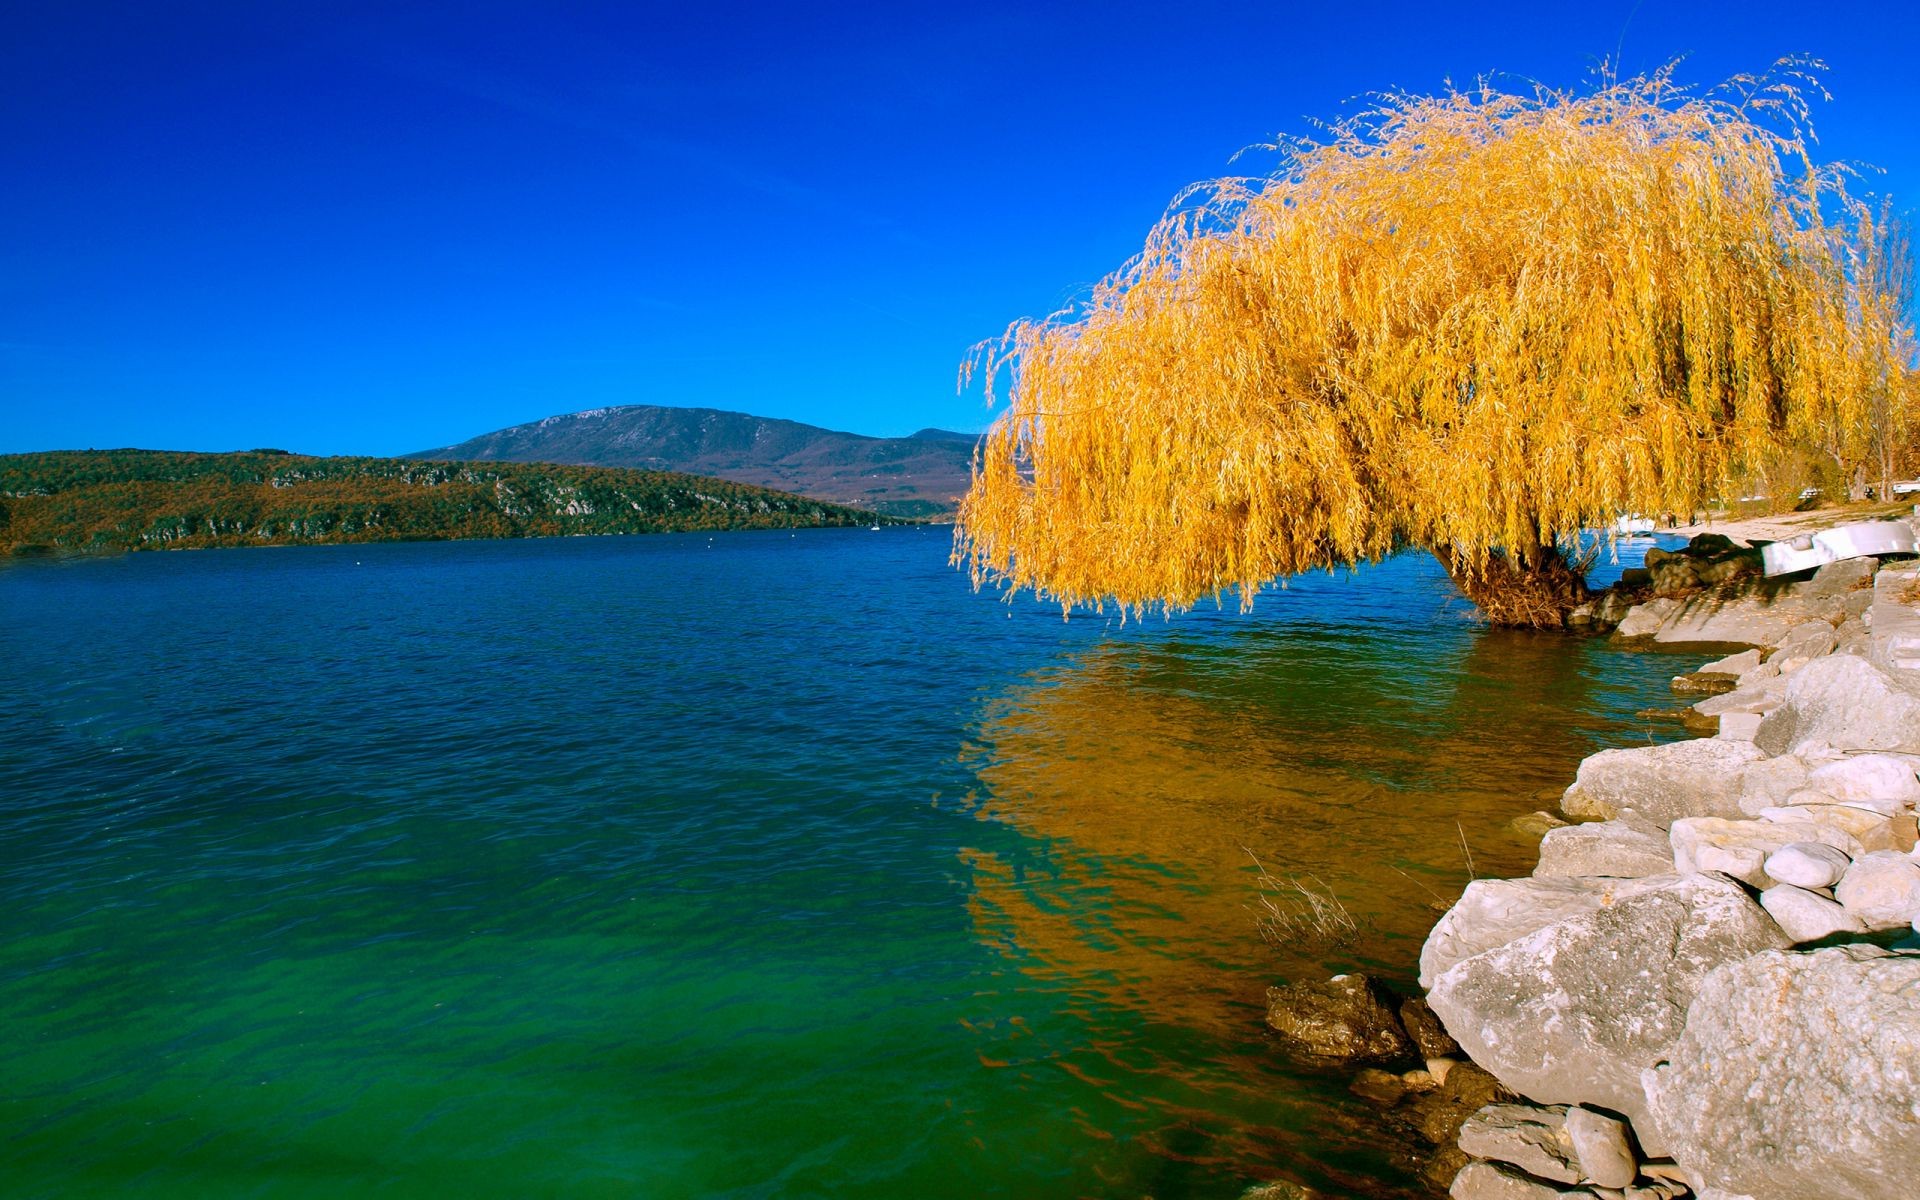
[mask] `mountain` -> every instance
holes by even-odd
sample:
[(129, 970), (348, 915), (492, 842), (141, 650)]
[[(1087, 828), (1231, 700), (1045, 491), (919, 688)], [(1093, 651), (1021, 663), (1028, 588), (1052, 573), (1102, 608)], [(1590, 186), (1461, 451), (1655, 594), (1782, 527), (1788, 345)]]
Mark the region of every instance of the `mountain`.
[(925, 517), (949, 513), (968, 485), (975, 435), (928, 428), (905, 438), (881, 438), (834, 431), (797, 422), (712, 409), (634, 405), (586, 410), (511, 427), (451, 445), (406, 456), (414, 459), (567, 463), (682, 471), (783, 490), (834, 503), (872, 509), (896, 516)]
[(24, 554), (159, 548), (181, 548), (866, 525), (870, 514), (756, 486), (667, 472), (544, 464), (427, 462), (374, 458), (318, 458), (265, 450), (231, 453), (114, 450), (0, 455), (0, 553)]

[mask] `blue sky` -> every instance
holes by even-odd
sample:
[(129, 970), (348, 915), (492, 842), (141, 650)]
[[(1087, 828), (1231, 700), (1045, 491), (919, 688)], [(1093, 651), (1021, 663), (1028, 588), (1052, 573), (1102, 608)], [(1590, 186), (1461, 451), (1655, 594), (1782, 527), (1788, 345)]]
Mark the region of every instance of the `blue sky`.
[(89, 3), (8, 4), (0, 18), (0, 452), (94, 446), (223, 449), (270, 445), (311, 453), (403, 453), (558, 412), (618, 403), (703, 404), (889, 436), (932, 425), (974, 430), (991, 417), (977, 393), (954, 394), (955, 367), (968, 346), (1022, 315), (1050, 312), (1128, 256), (1181, 185), (1232, 171), (1235, 151), (1346, 111), (1348, 99), (1373, 88), (1433, 89), (1490, 71), (1567, 86), (1615, 51), (1629, 74), (1687, 55), (1682, 77), (1707, 84), (1796, 52), (1825, 58), (1834, 99), (1816, 112), (1822, 155), (1884, 167), (1861, 186), (1920, 210), (1919, 5), (1842, 3), (1210, 4), (833, 5)]

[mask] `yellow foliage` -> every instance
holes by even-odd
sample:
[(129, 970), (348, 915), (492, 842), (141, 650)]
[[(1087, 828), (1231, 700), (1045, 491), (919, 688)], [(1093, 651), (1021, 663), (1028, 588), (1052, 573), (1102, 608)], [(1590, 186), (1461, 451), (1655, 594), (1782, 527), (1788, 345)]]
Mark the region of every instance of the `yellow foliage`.
[(1074, 604), (1180, 608), (1236, 588), (1245, 605), (1266, 581), (1377, 558), (1406, 544), (1434, 549), (1459, 573), (1484, 575), (1500, 553), (1528, 565), (1624, 512), (1689, 512), (1786, 440), (1843, 439), (1864, 458), (1875, 419), (1913, 429), (1916, 390), (1911, 327), (1890, 288), (1882, 223), (1844, 190), (1843, 172), (1813, 163), (1801, 89), (1817, 86), (1800, 63), (1772, 77), (1742, 77), (1702, 97), (1674, 86), (1669, 71), (1576, 93), (1479, 90), (1388, 97), (1315, 143), (1283, 148), (1283, 168), (1269, 177), (1221, 179), (1189, 189), (1150, 233), (1143, 253), (1099, 284), (1080, 310), (1016, 323), (963, 367), (963, 384), (981, 371), (990, 401), (1004, 379), (1009, 405), (984, 438), (957, 522), (955, 556), (981, 582), (992, 580)]

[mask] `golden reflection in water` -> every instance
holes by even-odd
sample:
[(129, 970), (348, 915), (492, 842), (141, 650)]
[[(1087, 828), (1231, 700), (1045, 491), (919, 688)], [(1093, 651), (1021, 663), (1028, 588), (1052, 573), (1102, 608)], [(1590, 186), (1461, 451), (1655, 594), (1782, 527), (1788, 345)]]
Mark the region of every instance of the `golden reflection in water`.
[[(1464, 631), (1452, 654), (1410, 660), (1403, 645), (1358, 654), (1351, 639), (1254, 633), (1220, 647), (1114, 642), (990, 705), (966, 753), (983, 786), (977, 814), (1027, 833), (1032, 849), (966, 851), (977, 936), (1016, 951), (1065, 991), (1135, 1008), (1155, 1020), (1229, 1034), (1272, 979), (1359, 968), (1406, 980), (1436, 913), (1468, 881), (1467, 854), (1481, 875), (1525, 873), (1533, 846), (1504, 828), (1508, 819), (1542, 805), (1537, 790), (1564, 785), (1582, 752), (1578, 732), (1588, 685), (1579, 657), (1564, 639), (1481, 629)], [(1257, 874), (1249, 849), (1279, 878), (1297, 877), (1331, 889), (1361, 923), (1351, 944), (1268, 947), (1257, 933)]]

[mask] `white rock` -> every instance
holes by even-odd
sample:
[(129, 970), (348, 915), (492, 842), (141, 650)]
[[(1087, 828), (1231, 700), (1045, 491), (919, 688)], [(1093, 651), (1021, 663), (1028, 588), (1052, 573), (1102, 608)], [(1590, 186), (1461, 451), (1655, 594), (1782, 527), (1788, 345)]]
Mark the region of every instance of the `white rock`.
[(1565, 826), (1548, 831), (1541, 841), (1539, 861), (1532, 874), (1536, 878), (1563, 877), (1597, 877), (1632, 878), (1671, 873), (1674, 865), (1667, 835), (1656, 826), (1632, 818)]
[(1920, 953), (1890, 954), (1875, 947), (1851, 945), (1800, 953), (1769, 951), (1720, 967), (1700, 983), (1682, 1035), (1663, 1065), (1644, 1073), (1648, 1107), (1676, 1158), (1698, 1174), (1703, 1197), (1712, 1189), (1775, 1200), (1912, 1200), (1920, 1173), (1920, 983)]
[(1811, 772), (1807, 786), (1828, 793), (1839, 803), (1868, 807), (1890, 814), (1903, 808), (1910, 808), (1920, 801), (1920, 780), (1911, 764), (1898, 757), (1884, 754), (1864, 754), (1822, 766)]
[(1430, 989), (1439, 975), (1460, 961), (1508, 943), (1562, 919), (1586, 913), (1672, 879), (1672, 875), (1647, 879), (1602, 879), (1562, 878), (1477, 880), (1469, 884), (1458, 901), (1438, 920), (1423, 946), (1419, 961), (1419, 984)]
[(1755, 744), (1768, 754), (1779, 754), (1812, 742), (1824, 742), (1839, 750), (1920, 751), (1920, 695), (1913, 684), (1897, 678), (1857, 656), (1831, 656), (1811, 662), (1790, 677), (1782, 705), (1769, 714), (1756, 735)]
[(1752, 743), (1711, 739), (1696, 739), (1655, 746), (1602, 751), (1581, 761), (1575, 781), (1561, 801), (1568, 816), (1609, 819), (1631, 812), (1663, 828), (1677, 818), (1692, 816), (1741, 816), (1739, 798), (1747, 767), (1762, 756)]
[(1851, 857), (1863, 852), (1857, 841), (1841, 831), (1818, 825), (1810, 821), (1793, 823), (1752, 820), (1733, 821), (1716, 818), (1687, 818), (1675, 821), (1669, 832), (1676, 871), (1682, 874), (1705, 871), (1719, 871), (1759, 888), (1770, 883), (1764, 868), (1768, 855), (1794, 842), (1814, 842), (1830, 845)]
[(1852, 862), (1847, 855), (1829, 845), (1817, 842), (1794, 842), (1784, 846), (1767, 857), (1764, 864), (1765, 873), (1774, 880), (1802, 888), (1829, 888), (1838, 882)]
[(1862, 852), (1901, 848), (1893, 819), (1868, 810), (1837, 805), (1808, 804), (1795, 806), (1765, 809), (1758, 815), (1760, 820), (1781, 823), (1796, 823), (1810, 821), (1825, 828), (1842, 831), (1854, 838)]
[(1728, 712), (1721, 716), (1716, 737), (1723, 740), (1751, 743), (1757, 733), (1764, 714), (1756, 712)]
[(1761, 808), (1780, 805), (1794, 792), (1805, 787), (1811, 768), (1797, 756), (1786, 755), (1752, 762), (1743, 770), (1738, 803), (1743, 815), (1756, 816)]
[(1679, 601), (1669, 598), (1656, 598), (1629, 609), (1616, 628), (1614, 636), (1622, 639), (1654, 635), (1659, 631), (1664, 621), (1680, 608)]
[(1630, 1147), (1626, 1125), (1618, 1120), (1577, 1105), (1566, 1112), (1564, 1129), (1572, 1144), (1576, 1160), (1586, 1180), (1598, 1186), (1623, 1189), (1633, 1182), (1637, 1174), (1637, 1160)]
[(1761, 664), (1761, 657), (1758, 649), (1749, 649), (1708, 663), (1698, 669), (1704, 673), (1718, 673), (1740, 675), (1758, 668)]
[(1540, 1107), (1510, 1103), (1486, 1105), (1474, 1113), (1460, 1127), (1457, 1140), (1460, 1149), (1470, 1155), (1513, 1165), (1540, 1179), (1569, 1184), (1581, 1181), (1581, 1170), (1575, 1158), (1575, 1146), (1565, 1129), (1567, 1110), (1564, 1106)]
[(1859, 917), (1869, 929), (1890, 929), (1910, 924), (1920, 913), (1920, 866), (1908, 855), (1887, 849), (1857, 857), (1835, 889), (1835, 897), (1850, 912)]
[(1550, 924), (1512, 942), (1457, 962), (1434, 979), (1428, 1003), (1469, 1057), (1513, 1090), (1541, 1104), (1580, 1103), (1626, 1115), (1649, 1154), (1664, 1152), (1648, 1122), (1640, 1071), (1663, 1060), (1684, 1026), (1687, 1008), (1701, 979), (1717, 967), (1790, 942), (1769, 916), (1737, 884), (1721, 875), (1695, 875), (1620, 882), (1639, 888), (1608, 905)]
[(1457, 1173), (1449, 1188), (1448, 1195), (1454, 1200), (1559, 1200), (1563, 1197), (1591, 1197), (1592, 1193), (1583, 1190), (1570, 1192), (1532, 1178), (1511, 1168), (1491, 1162), (1477, 1161), (1469, 1163)]
[(1783, 883), (1760, 892), (1760, 903), (1788, 937), (1797, 944), (1819, 940), (1837, 933), (1864, 933), (1865, 927), (1861, 920), (1838, 903), (1799, 887)]

